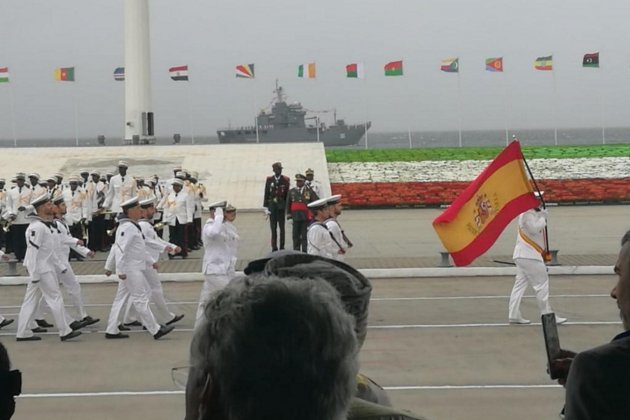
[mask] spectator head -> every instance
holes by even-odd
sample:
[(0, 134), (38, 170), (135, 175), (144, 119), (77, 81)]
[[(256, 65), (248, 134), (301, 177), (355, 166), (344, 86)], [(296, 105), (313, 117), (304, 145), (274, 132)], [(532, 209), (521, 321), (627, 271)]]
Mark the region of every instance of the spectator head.
[(15, 411), (15, 396), (21, 394), (21, 372), (18, 370), (11, 370), (10, 360), (6, 349), (2, 343), (0, 343), (0, 420), (7, 420), (11, 418)]
[(625, 330), (630, 330), (630, 230), (624, 236), (622, 240), (622, 247), (615, 265), (614, 270), (618, 277), (618, 282), (612, 290), (611, 293), (611, 297), (615, 299), (620, 310), (620, 314)]
[(186, 393), (186, 420), (295, 420), (345, 420), (348, 406), (356, 388), (355, 377), (357, 373), (357, 345), (352, 318), (344, 311), (335, 288), (322, 281), (272, 277), (260, 278), (239, 277), (232, 280), (226, 287), (211, 298), (205, 309), (205, 320), (196, 330), (191, 347), (191, 364)]

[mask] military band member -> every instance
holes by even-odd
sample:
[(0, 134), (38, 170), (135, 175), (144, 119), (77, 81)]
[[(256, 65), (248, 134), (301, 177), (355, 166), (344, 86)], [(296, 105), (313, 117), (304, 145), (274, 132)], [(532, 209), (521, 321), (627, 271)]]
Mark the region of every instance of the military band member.
[(148, 185), (145, 184), (145, 180), (143, 176), (137, 176), (136, 178), (135, 176), (137, 191), (137, 195), (140, 201), (151, 198), (155, 198), (151, 189)]
[(337, 244), (339, 244), (343, 252), (336, 254), (335, 259), (343, 261), (348, 249), (353, 246), (353, 244), (345, 233), (338, 220), (339, 216), (342, 212), (341, 195), (334, 195), (327, 199), (329, 207), (329, 219), (325, 221), (326, 226), (331, 234), (334, 238)]
[(307, 231), (308, 225), (312, 219), (312, 215), (307, 206), (310, 203), (319, 199), (312, 191), (305, 186), (305, 176), (301, 174), (296, 174), (295, 177), (296, 186), (290, 189), (287, 196), (287, 202), (286, 206), (287, 219), (292, 220), (293, 227), (292, 231), (293, 249), (297, 251), (307, 252)]
[(194, 249), (198, 249), (203, 245), (201, 237), (202, 227), (202, 219), (203, 203), (208, 201), (207, 196), (207, 192), (205, 186), (198, 181), (198, 172), (192, 170), (190, 180), (194, 193), (194, 202), (195, 208), (193, 218), (193, 227), (194, 235), (193, 240), (188, 242), (194, 245)]
[(331, 234), (325, 223), (330, 217), (332, 207), (328, 203), (327, 199), (323, 198), (311, 203), (307, 206), (314, 212), (314, 222), (309, 226), (307, 235), (308, 243), (308, 254), (317, 255), (328, 258), (337, 259), (337, 255), (345, 252), (341, 246)]
[(111, 177), (108, 188), (105, 201), (103, 207), (116, 214), (121, 212), (121, 203), (137, 196), (137, 188), (136, 183), (132, 177), (127, 174), (128, 166), (127, 162), (122, 160), (118, 162), (118, 174)]
[(195, 327), (199, 325), (203, 318), (204, 308), (212, 293), (224, 287), (235, 274), (236, 258), (240, 238), (237, 230), (233, 223), (236, 217), (236, 208), (230, 205), (225, 201), (210, 204), (210, 214), (204, 226), (202, 236), (204, 247), (203, 268), (204, 280), (196, 316)]
[[(163, 222), (169, 225), (169, 240), (181, 248), (180, 256), (185, 259), (188, 255), (188, 223), (192, 224), (193, 214), (194, 213), (193, 200), (183, 188), (185, 183), (180, 179), (176, 178), (172, 181), (172, 191), (167, 195), (157, 207), (163, 210)], [(168, 258), (173, 258), (170, 254)]]
[(158, 339), (172, 331), (174, 326), (162, 326), (156, 322), (155, 318), (149, 306), (150, 292), (143, 271), (147, 265), (157, 267), (157, 262), (152, 259), (148, 252), (142, 230), (138, 223), (143, 214), (137, 197), (134, 197), (119, 204), (124, 214), (119, 220), (119, 225), (116, 231), (116, 239), (105, 266), (106, 274), (110, 276), (114, 269), (119, 279), (118, 288), (109, 316), (105, 337), (111, 339), (128, 338), (129, 336), (120, 332), (119, 327), (119, 319), (126, 302), (129, 298), (146, 330), (153, 335), (154, 339)]
[(25, 256), (27, 244), (26, 245), (25, 233), (29, 224), (29, 220), (26, 213), (25, 209), (32, 199), (32, 191), (25, 183), (25, 173), (18, 173), (16, 176), (16, 186), (9, 190), (6, 196), (7, 218), (10, 224), (9, 232), (10, 232), (7, 245), (7, 253), (11, 251), (15, 254), (16, 259), (23, 260)]
[(5, 229), (8, 223), (7, 217), (8, 215), (6, 211), (6, 197), (7, 193), (5, 187), (6, 180), (4, 178), (0, 178), (0, 248), (4, 248), (6, 245), (6, 236)]
[(106, 229), (105, 224), (105, 218), (103, 206), (105, 198), (105, 193), (106, 185), (102, 182), (98, 171), (91, 171), (89, 180), (86, 185), (86, 189), (89, 212), (88, 215), (88, 248), (98, 251), (106, 251), (106, 245), (104, 239), (104, 234)]
[(40, 184), (40, 178), (41, 178), (39, 174), (35, 172), (28, 174), (30, 185), (30, 186), (32, 193), (32, 199), (33, 199), (47, 193), (47, 189), (42, 187)]
[[(51, 225), (54, 214), (54, 207), (47, 194), (34, 199), (30, 204), (36, 213), (29, 217), (30, 221), (26, 234), (28, 241), (28, 247), (24, 261), (24, 265), (29, 273), (30, 281), (27, 287), (23, 303), (18, 318), (17, 341), (29, 341), (38, 340), (42, 338), (34, 335), (30, 328), (41, 297), (43, 296), (54, 317), (55, 322), (58, 327), (61, 341), (65, 341), (81, 334), (78, 330), (73, 331), (67, 322), (62, 295), (59, 289), (58, 279), (56, 274), (58, 270), (64, 271), (63, 264), (59, 259), (56, 252), (57, 244)], [(78, 328), (84, 326), (79, 323)]]
[(50, 197), (55, 197), (61, 194), (61, 187), (60, 189), (57, 183), (57, 177), (53, 175), (51, 176), (50, 176), (46, 179), (47, 183), (47, 191)]
[[(88, 207), (89, 203), (86, 199), (86, 194), (79, 186), (79, 177), (73, 176), (68, 178), (69, 184), (69, 188), (65, 188), (59, 196), (63, 198), (67, 208), (67, 212), (64, 218), (72, 236), (87, 242), (87, 233), (86, 222), (88, 217), (89, 211)], [(70, 256), (78, 260), (82, 260), (81, 255), (72, 249)]]
[(85, 187), (89, 181), (90, 171), (86, 169), (81, 169), (79, 173), (81, 180), (80, 180), (83, 186)]
[(308, 188), (309, 188), (315, 193), (317, 197), (321, 197), (322, 196), (322, 192), (321, 183), (318, 181), (314, 179), (314, 170), (309, 168), (305, 172), (306, 179), (305, 184)]
[(279, 249), (284, 249), (285, 245), (285, 220), (286, 202), (288, 191), (290, 187), (290, 179), (286, 176), (282, 175), (282, 164), (276, 161), (272, 166), (274, 174), (266, 178), (263, 207), (269, 219), (271, 232), (271, 243), (272, 251), (278, 251), (278, 229), (279, 231)]

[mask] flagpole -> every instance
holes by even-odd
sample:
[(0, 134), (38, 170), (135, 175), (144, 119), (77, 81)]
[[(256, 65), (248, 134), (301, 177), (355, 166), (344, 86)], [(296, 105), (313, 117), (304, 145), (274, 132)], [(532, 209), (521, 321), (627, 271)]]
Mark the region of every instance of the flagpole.
[(509, 144), (509, 124), (511, 108), (511, 103), (509, 97), (509, 92), (508, 88), (507, 77), (504, 72), (505, 71), (502, 65), (503, 73), (504, 96), (505, 106), (504, 120), (505, 136), (506, 146), (510, 145)]
[(14, 147), (17, 147), (16, 124), (15, 121), (15, 113), (14, 102), (13, 91), (10, 81), (9, 83), (9, 92), (10, 102), (11, 122), (12, 132), (14, 143)]
[[(365, 110), (364, 133), (365, 139), (365, 148), (367, 151), (368, 147), (368, 120), (369, 116), (368, 105), (368, 99), (366, 83), (367, 83), (365, 76), (365, 74), (362, 75), (364, 79), (363, 84), (364, 88), (363, 89), (364, 98)], [(364, 72), (363, 63), (361, 62), (362, 71)]]
[(461, 92), (460, 71), (459, 60), (458, 62), (457, 74), (458, 86), (458, 114), (459, 112), (458, 121), (459, 146), (460, 148), (463, 146), (462, 137), (462, 115)]
[(600, 69), (600, 84), (601, 86), (599, 90), (600, 95), (600, 102), (599, 100), (600, 108), (600, 117), (602, 129), (602, 144), (605, 145), (606, 143), (605, 123), (604, 106), (604, 96), (603, 92), (604, 88), (603, 78), (601, 74), (602, 72), (601, 67)]
[[(538, 198), (540, 199), (543, 209), (546, 209), (546, 204), (542, 193), (538, 186), (538, 185), (528, 164), (521, 150), (521, 155), (526, 168), (531, 179), (538, 194)], [(549, 253), (549, 245), (548, 228), (546, 223), (543, 230), (544, 235), (544, 239), (545, 251), (548, 256)]]
[(79, 146), (78, 127), (78, 95), (77, 91), (76, 78), (73, 82), (74, 86), (74, 94), (75, 98), (74, 102), (75, 108), (74, 123), (75, 127), (75, 143), (77, 148)]
[(191, 91), (190, 82), (190, 78), (188, 81), (187, 96), (188, 110), (189, 122), (191, 133), (191, 142), (194, 146), (195, 142), (194, 131), (193, 119), (192, 110), (191, 98), (190, 89)]
[(557, 128), (556, 112), (557, 102), (556, 82), (555, 73), (556, 71), (553, 62), (553, 53), (552, 56), (552, 75), (553, 93), (552, 116), (554, 124), (554, 145), (558, 147)]

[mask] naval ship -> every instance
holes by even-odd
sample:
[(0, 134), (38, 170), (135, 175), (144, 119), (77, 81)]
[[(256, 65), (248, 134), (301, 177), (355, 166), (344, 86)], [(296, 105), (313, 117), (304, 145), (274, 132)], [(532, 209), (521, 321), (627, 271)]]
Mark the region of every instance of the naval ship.
[[(345, 146), (356, 145), (371, 126), (371, 122), (357, 125), (347, 125), (344, 120), (337, 120), (335, 112), (333, 125), (327, 126), (320, 121), (319, 117), (305, 117), (308, 111), (299, 103), (287, 104), (283, 89), (276, 81), (275, 97), (272, 103), (271, 112), (261, 111), (256, 118), (256, 125), (245, 127), (221, 129), (217, 130), (219, 142), (224, 144), (231, 143), (277, 143), (300, 142), (321, 142), (326, 146)], [(306, 125), (306, 120), (313, 121), (313, 124)]]

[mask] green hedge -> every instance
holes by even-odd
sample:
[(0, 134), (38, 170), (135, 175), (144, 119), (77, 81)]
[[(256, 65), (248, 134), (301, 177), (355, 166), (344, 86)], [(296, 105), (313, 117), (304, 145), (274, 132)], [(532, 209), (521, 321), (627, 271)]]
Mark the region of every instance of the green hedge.
[[(491, 160), (503, 149), (498, 147), (468, 147), (466, 148), (434, 148), (400, 149), (334, 150), (326, 150), (327, 162), (379, 162), (402, 161), (426, 161), (449, 160)], [(622, 145), (564, 146), (533, 146), (523, 147), (523, 152), (526, 159), (555, 158), (590, 158), (613, 157), (630, 157), (630, 145)]]

